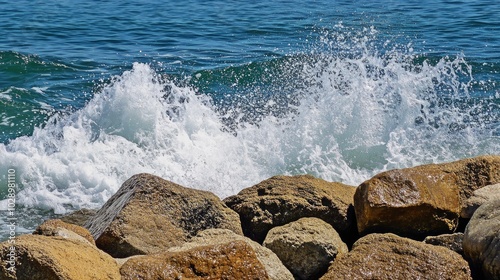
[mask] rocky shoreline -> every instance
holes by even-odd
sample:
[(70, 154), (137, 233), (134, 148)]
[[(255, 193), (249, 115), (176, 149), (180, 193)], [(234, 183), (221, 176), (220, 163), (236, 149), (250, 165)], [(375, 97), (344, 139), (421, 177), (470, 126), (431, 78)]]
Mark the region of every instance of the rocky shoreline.
[(308, 175), (272, 177), (223, 200), (211, 193), (184, 187), (149, 174), (134, 175), (97, 211), (81, 210), (57, 220), (48, 220), (37, 228), (33, 234), (15, 237), (15, 245), (7, 241), (0, 244), (0, 279), (284, 279), (500, 279), (500, 156), (489, 155), (440, 164), (432, 164), (383, 172), (355, 187), (327, 181)]

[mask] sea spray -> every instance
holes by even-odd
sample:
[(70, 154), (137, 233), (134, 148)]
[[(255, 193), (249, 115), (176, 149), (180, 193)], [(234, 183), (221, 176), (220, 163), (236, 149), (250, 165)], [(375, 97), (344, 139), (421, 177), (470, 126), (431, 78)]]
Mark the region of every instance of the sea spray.
[[(318, 47), (309, 53), (294, 54), (253, 65), (234, 66), (221, 70), (210, 70), (215, 83), (223, 73), (230, 73), (234, 70), (253, 76), (232, 80), (225, 93), (222, 82), (216, 97), (210, 90), (198, 88), (195, 83), (180, 83), (145, 63), (134, 63), (132, 69), (113, 78), (80, 110), (52, 116), (44, 126), (35, 129), (32, 136), (20, 137), (0, 146), (0, 173), (15, 167), (19, 190), (16, 197), (21, 216), (30, 209), (45, 212), (31, 215), (50, 216), (49, 212), (60, 214), (83, 207), (98, 208), (117, 191), (123, 181), (137, 173), (148, 172), (188, 187), (212, 191), (222, 199), (273, 175), (308, 173), (330, 181), (338, 181), (355, 186), (377, 173), (387, 169), (407, 167), (425, 163), (449, 161), (465, 157), (500, 151), (500, 141), (495, 131), (498, 127), (498, 95), (479, 102), (469, 90), (474, 83), (471, 67), (463, 56), (435, 58), (413, 53), (410, 45), (390, 47), (386, 41), (383, 53), (379, 49), (376, 29), (367, 29), (359, 33), (346, 32), (339, 26), (340, 31), (325, 33)], [(191, 78), (201, 80), (211, 78), (206, 70)]]

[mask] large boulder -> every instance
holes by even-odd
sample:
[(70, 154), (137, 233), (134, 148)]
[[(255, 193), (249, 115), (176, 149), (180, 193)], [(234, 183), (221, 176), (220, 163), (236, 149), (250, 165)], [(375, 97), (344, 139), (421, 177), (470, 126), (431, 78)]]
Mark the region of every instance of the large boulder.
[(499, 184), (489, 185), (479, 189), (475, 190), (469, 198), (465, 202), (464, 208), (462, 208), (461, 213), (462, 218), (470, 219), (478, 207), (487, 201), (495, 199), (500, 199), (500, 182)]
[(137, 279), (148, 280), (194, 279), (269, 279), (269, 278), (263, 266), (258, 260), (256, 255), (252, 248), (244, 241), (233, 241), (228, 243), (197, 247), (185, 251), (171, 252), (167, 252), (143, 256), (138, 256), (131, 258), (121, 267), (120, 271), (123, 280), (133, 280)]
[(483, 272), (483, 276), (487, 279), (500, 279), (500, 199), (496, 199), (487, 201), (476, 210), (466, 228), (464, 235), (463, 247), (465, 256), (469, 259), (478, 270)]
[(201, 246), (222, 244), (234, 241), (243, 241), (249, 245), (255, 252), (258, 259), (263, 265), (270, 279), (275, 280), (293, 280), (294, 278), (292, 274), (283, 264), (276, 254), (272, 251), (247, 237), (238, 234), (226, 229), (208, 229), (198, 233), (198, 235), (189, 240), (189, 242), (185, 243), (180, 246), (167, 249), (170, 252), (176, 252), (189, 250)]
[(452, 280), (472, 279), (468, 264), (459, 254), (444, 247), (431, 245), (405, 238), (392, 234), (370, 234), (360, 239), (354, 243), (352, 250), (349, 253), (338, 256), (330, 266), (327, 273), (321, 278), (322, 280), (335, 279), (344, 279), (348, 280), (365, 279), (444, 279)]
[(353, 241), (357, 236), (354, 213), (352, 204), (355, 188), (344, 184), (325, 181), (309, 175), (302, 175), (298, 176), (275, 176), (249, 188), (243, 190), (236, 195), (227, 198), (223, 201), (240, 215), (244, 234), (257, 242), (262, 243), (270, 229), (277, 226), (281, 226), (304, 217), (317, 217), (332, 225), (345, 242)]
[(68, 237), (72, 235), (71, 232), (72, 232), (80, 236), (90, 243), (95, 246), (95, 242), (92, 236), (88, 230), (80, 226), (73, 224), (66, 223), (59, 219), (52, 219), (44, 222), (36, 228), (33, 234), (43, 235), (48, 236), (57, 236)]
[(347, 253), (348, 249), (347, 245), (341, 240), (338, 234), (331, 225), (318, 218), (303, 218), (285, 225), (273, 228), (268, 233), (264, 241), (263, 245), (276, 253), (283, 263), (294, 275), (296, 279), (316, 279), (326, 272), (330, 263), (334, 260), (337, 255)]
[[(120, 279), (120, 275), (118, 267), (114, 259), (86, 241), (73, 240), (58, 236), (28, 235), (23, 235), (15, 238), (15, 246), (7, 241), (0, 244), (0, 254), (2, 261), (0, 264), (0, 279), (35, 280), (69, 280)], [(15, 273), (11, 273), (12, 267), (15, 269)]]
[(224, 228), (242, 234), (239, 216), (225, 205), (219, 198), (210, 192), (186, 188), (153, 175), (147, 174), (138, 174), (125, 181), (122, 186), (86, 224), (96, 241), (97, 246), (117, 258), (122, 258), (134, 255), (156, 253), (181, 244), (201, 231), (210, 228)]
[(392, 232), (400, 235), (418, 239), (422, 239), (427, 236), (453, 232), (457, 227), (461, 210), (465, 207), (466, 201), (472, 194), (476, 190), (492, 183), (500, 182), (500, 156), (482, 156), (449, 163), (424, 165), (411, 168), (393, 170), (381, 173), (362, 183), (356, 190), (354, 198), (354, 205), (358, 229), (361, 234), (376, 232)]

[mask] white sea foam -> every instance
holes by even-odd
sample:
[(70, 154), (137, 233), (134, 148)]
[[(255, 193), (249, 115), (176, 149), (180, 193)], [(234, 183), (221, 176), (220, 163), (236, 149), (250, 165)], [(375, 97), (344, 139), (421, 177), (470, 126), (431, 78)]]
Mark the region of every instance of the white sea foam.
[[(259, 123), (238, 123), (232, 132), (225, 129), (217, 110), (209, 98), (192, 88), (179, 86), (159, 75), (146, 64), (136, 63), (132, 69), (117, 77), (83, 108), (69, 115), (53, 117), (45, 127), (35, 129), (33, 136), (17, 138), (6, 145), (0, 143), (0, 174), (5, 174), (9, 168), (15, 168), (21, 191), (17, 195), (18, 203), (25, 206), (53, 210), (58, 213), (81, 207), (97, 208), (116, 192), (121, 183), (136, 173), (148, 172), (188, 187), (211, 191), (223, 198), (276, 174), (296, 174), (309, 173), (325, 179), (356, 185), (380, 171), (426, 163), (454, 160), (459, 158), (498, 151), (500, 146), (498, 137), (490, 136), (488, 128), (476, 126), (469, 113), (445, 101), (467, 99), (467, 81), (459, 80), (469, 75), (466, 63), (461, 58), (451, 59), (444, 58), (433, 64), (424, 62), (416, 66), (408, 58), (397, 52), (382, 55), (361, 49), (361, 53), (349, 56), (328, 54), (319, 55), (314, 61), (292, 66), (300, 68), (301, 75), (293, 81), (309, 85), (296, 90), (301, 104), (284, 117), (263, 116)], [(267, 104), (272, 107), (275, 103), (271, 100)]]

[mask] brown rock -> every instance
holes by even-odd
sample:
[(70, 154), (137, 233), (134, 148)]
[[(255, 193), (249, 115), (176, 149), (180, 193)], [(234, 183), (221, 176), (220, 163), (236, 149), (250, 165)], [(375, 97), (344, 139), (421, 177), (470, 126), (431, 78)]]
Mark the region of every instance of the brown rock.
[(463, 244), (464, 254), (483, 275), (485, 279), (500, 279), (500, 198), (493, 200), (489, 200), (480, 206), (474, 213), (465, 230)]
[(454, 251), (462, 255), (463, 255), (463, 240), (464, 234), (459, 232), (460, 233), (446, 234), (435, 236), (429, 236), (424, 239), (424, 243), (433, 245), (442, 246)]
[(429, 235), (436, 235), (453, 232), (457, 227), (461, 209), (465, 206), (465, 200), (477, 189), (494, 182), (500, 181), (500, 156), (483, 156), (449, 163), (424, 165), (415, 167), (388, 171), (377, 175), (361, 184), (356, 190), (354, 201), (358, 229), (360, 233), (381, 232), (391, 232), (414, 238), (423, 238)]
[(293, 280), (294, 278), (291, 272), (283, 265), (281, 261), (276, 255), (276, 254), (269, 249), (250, 239), (244, 236), (236, 234), (230, 230), (222, 229), (209, 229), (199, 232), (197, 236), (190, 239), (188, 243), (185, 243), (178, 247), (169, 248), (168, 252), (176, 252), (189, 250), (201, 246), (222, 244), (234, 241), (243, 241), (249, 245), (255, 252), (258, 259), (263, 265), (270, 279), (277, 280)]
[(252, 187), (243, 190), (235, 196), (228, 197), (223, 201), (240, 215), (244, 234), (257, 242), (262, 243), (268, 231), (275, 226), (280, 226), (304, 217), (317, 217), (332, 225), (346, 243), (357, 237), (354, 213), (352, 206), (355, 188), (344, 184), (325, 181), (309, 175), (299, 176), (276, 176), (266, 180)]
[(198, 279), (270, 279), (269, 278), (263, 266), (258, 260), (255, 253), (251, 247), (243, 241), (235, 241), (217, 245), (199, 247), (181, 252), (168, 252), (144, 256), (137, 256), (128, 260), (121, 268), (120, 271), (123, 280), (129, 280), (142, 279), (142, 280)]
[(7, 241), (0, 244), (0, 253), (2, 261), (0, 264), (0, 279), (35, 280), (71, 280), (120, 279), (119, 269), (113, 258), (86, 242), (67, 239), (57, 236), (27, 235), (22, 235), (15, 238), (15, 274), (9, 273), (10, 264), (3, 260), (10, 260), (11, 244)]
[(95, 238), (97, 246), (117, 258), (121, 258), (139, 254), (148, 254), (163, 251), (168, 248), (182, 244), (200, 231), (210, 228), (226, 228), (242, 235), (240, 219), (236, 213), (224, 205), (218, 197), (209, 192), (186, 188), (153, 175), (147, 174), (139, 174), (128, 179), (122, 186), (87, 223), (86, 226)]
[(400, 237), (393, 234), (370, 234), (358, 240), (353, 246), (352, 251), (347, 254), (341, 255), (331, 264), (327, 273), (321, 278), (322, 280), (335, 279), (347, 279), (351, 280), (362, 279), (444, 279), (454, 280), (465, 279), (471, 279), (470, 270), (467, 262), (458, 254), (444, 247), (431, 245), (405, 238)]
[(268, 233), (264, 241), (263, 245), (275, 252), (289, 270), (292, 272), (296, 279), (316, 279), (327, 271), (329, 265), (335, 258), (338, 254), (344, 254), (348, 252), (348, 247), (340, 238), (338, 234), (331, 225), (318, 218), (303, 218), (285, 225), (273, 228)]
[(77, 234), (82, 237), (93, 245), (95, 246), (95, 242), (92, 236), (88, 230), (80, 226), (63, 222), (59, 219), (51, 219), (53, 220), (48, 220), (43, 223), (39, 226), (37, 228), (33, 233), (34, 234), (49, 236), (58, 236), (67, 237), (68, 233), (62, 229), (68, 230)]

